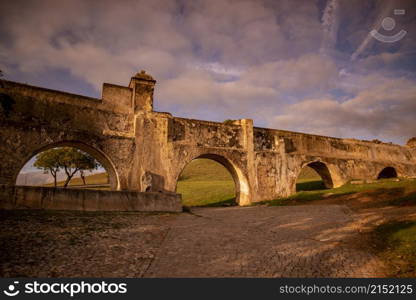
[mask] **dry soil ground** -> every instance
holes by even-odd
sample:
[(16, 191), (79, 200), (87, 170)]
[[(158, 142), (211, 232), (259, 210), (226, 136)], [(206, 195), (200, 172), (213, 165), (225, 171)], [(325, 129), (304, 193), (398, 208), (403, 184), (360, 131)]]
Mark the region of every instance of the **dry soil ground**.
[(0, 211), (2, 227), (0, 243), (0, 277), (26, 276), (43, 277), (55, 276), (62, 277), (86, 276), (91, 277), (281, 277), (384, 277), (384, 266), (373, 252), (366, 238), (364, 227), (372, 217), (371, 213), (357, 213), (344, 205), (335, 204), (274, 207), (260, 206), (251, 207), (195, 208), (190, 213), (172, 214), (51, 212), (39, 211)]

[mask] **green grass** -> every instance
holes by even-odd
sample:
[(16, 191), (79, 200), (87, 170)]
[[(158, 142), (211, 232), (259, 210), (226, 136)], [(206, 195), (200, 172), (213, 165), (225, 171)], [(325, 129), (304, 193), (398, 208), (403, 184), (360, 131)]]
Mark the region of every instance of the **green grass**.
[(180, 176), (178, 181), (188, 181), (186, 180), (195, 181), (217, 181), (215, 180), (222, 181), (233, 181), (231, 175), (226, 168), (219, 163), (214, 161), (210, 159), (195, 159), (185, 167)]
[(316, 171), (311, 168), (306, 166), (301, 171), (301, 172), (298, 177), (296, 185), (296, 191), (306, 191), (317, 190), (321, 190), (325, 189), (325, 186), (320, 176)]
[(326, 189), (323, 181), (321, 180), (317, 180), (311, 179), (313, 180), (299, 180), (296, 185), (296, 191), (300, 192), (301, 191), (305, 191), (322, 190)]
[(177, 186), (177, 193), (182, 194), (182, 201), (184, 206), (214, 206), (231, 205), (235, 204), (235, 184), (228, 170), (220, 164), (210, 159), (196, 159), (186, 166), (179, 179)]
[[(326, 195), (331, 194), (332, 197), (345, 195), (364, 191), (377, 190), (387, 190), (397, 188), (405, 188), (411, 186), (416, 186), (416, 180), (412, 179), (406, 180), (395, 181), (395, 179), (383, 179), (377, 181), (373, 183), (363, 184), (350, 184), (348, 183), (340, 187), (331, 189), (322, 189), (306, 191), (300, 191), (288, 197), (262, 202), (260, 203), (267, 203), (273, 206), (277, 206), (293, 204), (292, 200), (296, 200), (299, 202), (304, 202), (322, 199)], [(405, 197), (404, 199), (400, 201), (407, 201)], [(412, 197), (411, 195), (406, 197)]]
[(378, 247), (379, 253), (387, 263), (389, 267), (389, 277), (416, 277), (416, 221), (397, 221), (380, 225), (374, 231), (376, 240), (378, 241)]

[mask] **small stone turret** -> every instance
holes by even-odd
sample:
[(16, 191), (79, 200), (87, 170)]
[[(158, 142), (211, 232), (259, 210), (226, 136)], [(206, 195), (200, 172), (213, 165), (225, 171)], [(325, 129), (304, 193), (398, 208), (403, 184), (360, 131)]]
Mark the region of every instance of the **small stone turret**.
[(412, 137), (414, 138), (409, 139), (407, 142), (406, 146), (410, 147), (411, 148), (415, 148), (416, 150), (416, 137)]
[(129, 86), (132, 90), (132, 105), (135, 113), (142, 111), (153, 111), (153, 96), (154, 88), (156, 81), (152, 76), (148, 74), (143, 70), (134, 76), (131, 79)]

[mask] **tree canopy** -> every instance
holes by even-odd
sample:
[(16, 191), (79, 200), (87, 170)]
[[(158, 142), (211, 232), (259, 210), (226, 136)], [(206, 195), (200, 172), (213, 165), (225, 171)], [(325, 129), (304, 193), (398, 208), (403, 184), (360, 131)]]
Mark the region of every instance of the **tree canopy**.
[(61, 147), (47, 150), (37, 155), (34, 165), (36, 167), (50, 173), (54, 178), (54, 186), (56, 187), (56, 182), (57, 172), (63, 170), (67, 177), (64, 184), (64, 188), (68, 185), (73, 176), (78, 172), (80, 173), (85, 185), (84, 171), (88, 170), (90, 171), (96, 169), (102, 165), (92, 156), (78, 149), (71, 147)]

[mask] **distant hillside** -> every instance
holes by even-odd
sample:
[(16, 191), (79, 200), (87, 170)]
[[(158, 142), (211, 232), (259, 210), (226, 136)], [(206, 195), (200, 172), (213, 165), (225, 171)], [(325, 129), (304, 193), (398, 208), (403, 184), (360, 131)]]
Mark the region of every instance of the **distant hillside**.
[(196, 159), (187, 165), (180, 176), (179, 181), (185, 181), (189, 180), (196, 181), (204, 181), (215, 180), (224, 181), (233, 180), (231, 175), (225, 167), (218, 163), (212, 160), (208, 159)]
[(298, 178), (298, 180), (311, 179), (321, 180), (321, 178), (319, 174), (313, 169), (309, 167), (304, 167), (301, 172)]
[(213, 205), (230, 204), (234, 202), (235, 194), (235, 185), (231, 175), (225, 167), (215, 161), (208, 159), (196, 159), (187, 165), (180, 176), (177, 186), (177, 192), (182, 194), (182, 200), (183, 204), (188, 206), (207, 205)]
[[(16, 185), (40, 186), (44, 185), (45, 186), (53, 186), (53, 182), (54, 180), (52, 176), (48, 173), (44, 175), (43, 171), (34, 172), (24, 173), (19, 174), (16, 181)], [(86, 176), (86, 180), (87, 184), (100, 184), (107, 183), (107, 172), (102, 172), (94, 174), (88, 172), (86, 173), (91, 175)], [(71, 179), (70, 185), (83, 185), (82, 181), (78, 173)], [(67, 175), (63, 172), (59, 172), (57, 175), (58, 186), (63, 185)]]
[[(37, 171), (39, 172), (20, 173), (17, 178), (16, 183), (16, 185), (25, 185), (32, 186), (43, 185), (47, 183), (53, 182), (53, 178), (49, 173), (45, 174), (44, 173), (43, 171)], [(66, 179), (66, 175), (62, 173), (58, 174), (58, 180), (64, 180), (65, 177)]]
[[(87, 186), (88, 185), (107, 184), (108, 182), (108, 175), (105, 171), (104, 173), (99, 173), (90, 175), (85, 177)], [(69, 186), (83, 185), (83, 180), (79, 177), (75, 177), (77, 178), (72, 178), (72, 179), (69, 184)], [(57, 186), (63, 186), (65, 181), (65, 177), (64, 179), (58, 182), (57, 181)], [(51, 183), (43, 184), (46, 186), (53, 186), (53, 182)]]

